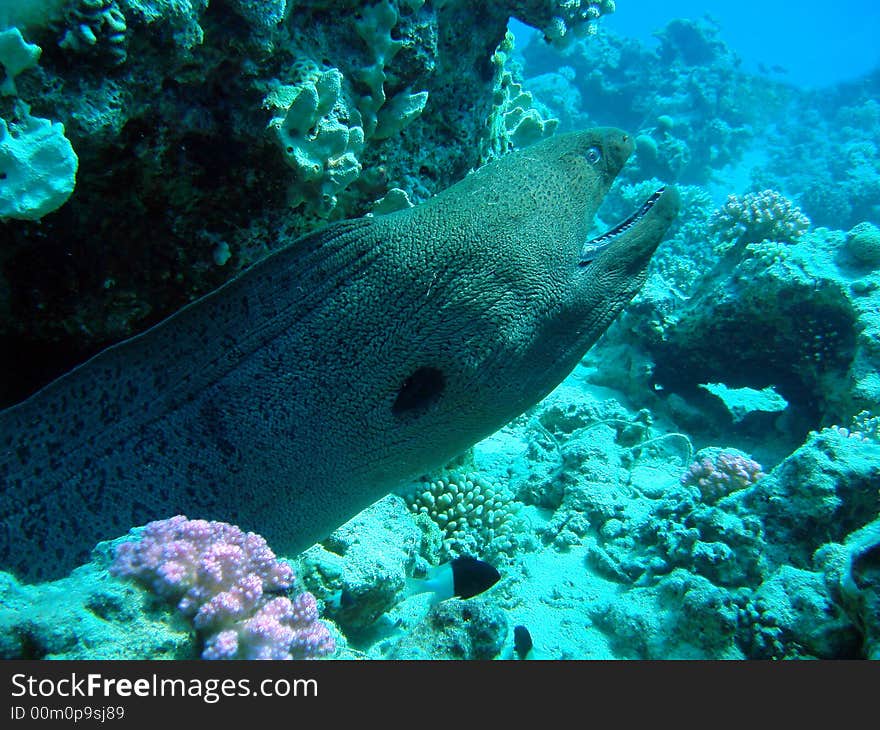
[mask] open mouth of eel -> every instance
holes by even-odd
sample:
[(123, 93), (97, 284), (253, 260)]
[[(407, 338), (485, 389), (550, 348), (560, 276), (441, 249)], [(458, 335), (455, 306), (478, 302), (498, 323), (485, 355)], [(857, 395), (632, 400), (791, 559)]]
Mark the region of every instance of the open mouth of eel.
[(579, 265), (584, 266), (588, 265), (596, 259), (599, 255), (610, 247), (620, 236), (640, 222), (653, 207), (665, 191), (666, 187), (661, 187), (656, 191), (630, 216), (606, 232), (586, 243), (582, 249), (580, 257)]

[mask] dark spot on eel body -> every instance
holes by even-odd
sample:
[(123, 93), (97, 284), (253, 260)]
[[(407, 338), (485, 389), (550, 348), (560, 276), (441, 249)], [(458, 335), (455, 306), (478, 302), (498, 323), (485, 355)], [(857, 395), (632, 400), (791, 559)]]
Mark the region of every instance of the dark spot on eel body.
[(438, 401), (445, 388), (445, 377), (442, 371), (433, 367), (420, 367), (407, 377), (399, 389), (391, 411), (395, 417), (402, 417), (408, 415), (421, 415), (432, 405)]

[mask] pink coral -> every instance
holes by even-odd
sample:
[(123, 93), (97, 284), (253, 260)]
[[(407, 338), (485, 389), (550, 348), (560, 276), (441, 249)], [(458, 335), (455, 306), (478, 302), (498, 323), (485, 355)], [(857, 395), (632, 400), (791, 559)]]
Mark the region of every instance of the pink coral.
[(744, 243), (759, 243), (765, 240), (786, 243), (793, 243), (810, 227), (810, 221), (794, 203), (778, 192), (770, 189), (754, 193), (748, 193), (741, 197), (730, 195), (722, 207), (713, 214), (709, 224), (710, 231), (719, 235), (722, 240)]
[(318, 621), (317, 603), (311, 593), (302, 593), (293, 599), (266, 594), (292, 588), (294, 581), (293, 571), (288, 564), (278, 560), (262, 537), (254, 533), (244, 533), (237, 527), (226, 523), (194, 520), (179, 515), (169, 519), (149, 523), (144, 529), (140, 540), (122, 543), (117, 549), (111, 571), (114, 575), (134, 578), (167, 600), (175, 601), (180, 612), (192, 617), (196, 628), (205, 638), (204, 659), (271, 659), (316, 658), (334, 652), (335, 644), (325, 625)]
[(311, 593), (302, 593), (292, 601), (285, 597), (276, 597), (263, 604), (254, 615), (241, 622), (237, 630), (223, 630), (207, 639), (203, 659), (277, 659), (306, 658), (326, 655), (334, 650), (334, 642), (325, 627), (318, 621), (317, 603)]
[(721, 451), (714, 459), (702, 458), (693, 463), (681, 479), (682, 485), (698, 487), (703, 502), (712, 503), (733, 492), (751, 485), (764, 476), (761, 466), (756, 462), (744, 456), (735, 453)]

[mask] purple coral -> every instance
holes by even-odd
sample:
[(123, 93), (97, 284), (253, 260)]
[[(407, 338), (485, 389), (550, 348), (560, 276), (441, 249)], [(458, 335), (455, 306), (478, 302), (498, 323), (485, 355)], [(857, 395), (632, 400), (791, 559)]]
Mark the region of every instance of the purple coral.
[(713, 459), (706, 457), (694, 462), (681, 479), (681, 483), (686, 486), (694, 486), (699, 489), (702, 500), (707, 503), (712, 503), (733, 492), (751, 485), (764, 476), (761, 466), (756, 462), (740, 454), (722, 451)]
[(810, 227), (810, 221), (795, 204), (780, 193), (773, 190), (765, 190), (755, 193), (748, 193), (742, 197), (730, 195), (722, 207), (713, 214), (709, 226), (711, 232), (719, 235), (722, 240), (740, 243), (759, 243), (765, 240), (786, 243), (793, 243)]
[(209, 637), (202, 656), (206, 659), (274, 659), (311, 658), (326, 655), (334, 650), (334, 642), (326, 628), (318, 620), (317, 602), (311, 593), (304, 592), (292, 600), (285, 597), (276, 597), (264, 603), (253, 616), (244, 620), (235, 629), (225, 629)]
[(335, 643), (325, 625), (320, 622), (314, 597), (305, 591), (292, 599), (267, 594), (292, 588), (294, 573), (287, 563), (279, 561), (260, 535), (243, 532), (236, 526), (220, 522), (188, 519), (180, 515), (168, 519), (149, 523), (144, 529), (140, 540), (122, 543), (117, 549), (111, 571), (114, 575), (134, 578), (167, 600), (175, 601), (182, 614), (192, 617), (195, 626), (205, 637), (205, 648), (202, 655), (204, 659), (298, 659), (317, 658), (334, 652)]

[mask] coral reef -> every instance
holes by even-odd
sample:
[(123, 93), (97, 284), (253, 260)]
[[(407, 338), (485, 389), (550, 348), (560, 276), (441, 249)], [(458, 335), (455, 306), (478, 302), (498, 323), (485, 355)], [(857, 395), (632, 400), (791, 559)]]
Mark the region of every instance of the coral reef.
[(503, 611), (486, 600), (477, 598), (467, 601), (454, 600), (445, 602), (432, 609), (423, 621), (409, 628), (406, 635), (395, 644), (388, 658), (398, 660), (431, 659), (486, 660), (495, 658), (500, 652), (508, 631), (508, 622)]
[(767, 555), (777, 564), (786, 564), (809, 569), (813, 553), (825, 542), (841, 542), (849, 534), (865, 526), (880, 509), (880, 495), (876, 486), (880, 477), (880, 446), (876, 442), (847, 437), (832, 428), (811, 435), (803, 446), (795, 451), (752, 487), (736, 494), (739, 514), (758, 516), (763, 522), (767, 544)]
[(845, 250), (851, 260), (858, 266), (873, 269), (880, 267), (880, 228), (869, 222), (863, 222), (853, 227), (847, 234), (845, 245)]
[(521, 505), (508, 488), (498, 483), (490, 484), (475, 473), (465, 474), (452, 472), (430, 481), (424, 481), (411, 488), (404, 496), (411, 511), (415, 514), (426, 514), (441, 530), (443, 537), (442, 559), (464, 555), (494, 558), (504, 555), (510, 556), (526, 542), (520, 535), (528, 531), (520, 514)]
[(854, 657), (859, 655), (859, 636), (856, 627), (827, 589), (822, 573), (783, 565), (773, 574), (751, 595), (738, 597), (737, 603), (738, 617), (736, 639), (746, 656), (755, 659), (797, 659)]
[(849, 535), (844, 543), (830, 543), (819, 549), (813, 559), (824, 571), (824, 580), (837, 605), (849, 616), (857, 629), (863, 655), (869, 659), (880, 659), (880, 578), (880, 519), (874, 521)]
[[(337, 656), (383, 659), (482, 659), (512, 657), (512, 625), (527, 625), (535, 641), (534, 658), (851, 658), (877, 655), (876, 552), (880, 448), (872, 415), (862, 412), (851, 425), (859, 430), (825, 429), (755, 482), (756, 466), (730, 448), (700, 450), (696, 470), (688, 437), (661, 427), (645, 412), (632, 413), (616, 401), (589, 394), (589, 368), (581, 368), (535, 410), (475, 447), (469, 467), (510, 481), (533, 506), (522, 506), (537, 542), (499, 563), (503, 580), (483, 596), (431, 606), (427, 596), (406, 597), (403, 579), (419, 566), (442, 561), (442, 532), (426, 513), (414, 514), (399, 496), (386, 497), (298, 559), (301, 583), (316, 593), (345, 636), (329, 626), (340, 646)], [(197, 529), (192, 541), (145, 549), (139, 561), (136, 542), (101, 546), (94, 562), (55, 584), (23, 588), (6, 579), (0, 623), (4, 656), (181, 656), (229, 654), (223, 633), (199, 646), (192, 628), (153, 594), (105, 577), (110, 552), (121, 553), (125, 562), (167, 566), (164, 572), (149, 568), (143, 576), (181, 600), (179, 576), (193, 576), (189, 557), (206, 531)], [(259, 540), (245, 543), (250, 560), (235, 560), (236, 585), (244, 585), (246, 570), (285, 583), (288, 573)], [(315, 603), (283, 605), (273, 596), (251, 628), (271, 633), (299, 607), (314, 616)], [(706, 500), (693, 482), (705, 456), (714, 473), (733, 465), (715, 480), (719, 488)], [(56, 602), (57, 609), (86, 617), (53, 630), (53, 613), (30, 615), (41, 600)], [(194, 581), (188, 608), (229, 603), (226, 599), (203, 602), (205, 582)], [(151, 631), (141, 647), (122, 634), (129, 625), (134, 638)], [(247, 642), (246, 621), (237, 621), (237, 640)], [(232, 532), (230, 543), (241, 543), (242, 535)], [(212, 564), (225, 565), (226, 551)]]
[[(658, 32), (656, 48), (596, 28), (614, 2), (517, 0), (477, 5), (467, 2), (309, 0), (304, 3), (190, 0), (0, 0), (0, 187), (0, 334), (6, 402), (20, 397), (105, 343), (133, 334), (324, 220), (409, 208), (493, 158), (558, 131), (611, 123), (633, 132), (637, 153), (598, 215), (595, 234), (624, 218), (661, 184), (677, 182), (684, 212), (654, 256), (644, 289), (571, 375), (547, 398), (457, 461), (385, 498), (292, 561), (302, 593), (291, 594), (294, 571), (254, 535), (181, 518), (135, 531), (143, 539), (100, 544), (91, 561), (60, 581), (30, 587), (0, 574), (0, 655), (4, 658), (216, 658), (320, 655), (336, 643), (335, 657), (381, 659), (513, 659), (513, 626), (527, 626), (535, 645), (529, 658), (765, 659), (880, 658), (880, 175), (878, 75), (810, 92), (746, 70), (711, 20), (675, 19)], [(407, 578), (465, 552), (493, 563), (503, 578), (482, 596), (433, 605), (430, 594), (408, 595)], [(505, 28), (510, 15), (540, 30), (523, 49)]]
[(327, 628), (319, 622), (316, 601), (310, 593), (301, 593), (292, 599), (272, 594), (291, 589), (294, 581), (293, 571), (287, 563), (278, 561), (262, 537), (225, 523), (194, 520), (179, 515), (169, 519), (150, 523), (138, 533), (138, 540), (119, 544), (111, 570), (112, 575), (135, 578), (162, 598), (175, 603), (181, 613), (193, 619), (194, 627), (204, 636), (205, 646), (201, 657), (205, 659), (300, 659), (321, 657), (334, 652), (335, 644)]
[[(679, 483), (693, 481), (686, 470), (683, 480), (660, 470), (670, 457), (663, 449), (645, 454), (614, 480), (593, 487), (593, 475), (631, 450), (628, 441), (598, 443), (594, 458), (580, 465), (569, 463), (564, 470), (565, 497), (542, 532), (547, 549), (524, 559), (529, 567), (504, 585), (513, 620), (535, 625), (526, 591), (542, 566), (554, 573), (554, 586), (562, 586), (586, 566), (588, 613), (601, 637), (567, 633), (563, 639), (542, 631), (538, 640), (553, 656), (565, 657), (565, 643), (582, 645), (581, 654), (638, 658), (766, 658), (857, 657), (862, 651), (859, 638), (866, 592), (848, 609), (821, 566), (809, 558), (823, 542), (862, 528), (878, 510), (877, 493), (867, 487), (876, 470), (875, 442), (857, 439), (866, 451), (854, 460), (858, 466), (846, 465), (846, 437), (829, 430), (819, 435), (757, 482), (757, 466), (738, 454), (720, 461), (749, 465), (740, 471), (738, 488), (708, 502), (693, 500), (697, 490)], [(533, 599), (550, 601), (563, 624), (569, 610), (567, 590), (543, 586)], [(563, 410), (573, 416), (590, 411), (583, 393)], [(821, 549), (842, 574), (841, 546)], [(560, 412), (560, 400), (540, 407), (546, 416)], [(714, 449), (703, 452), (717, 456), (731, 451)], [(736, 478), (723, 480), (728, 487)]]
[[(602, 208), (597, 229), (623, 218), (634, 203), (668, 180), (701, 184), (681, 187), (686, 213), (654, 256), (646, 286), (571, 378), (529, 418), (507, 428), (521, 437), (531, 475), (523, 479), (516, 457), (505, 467), (523, 500), (553, 511), (546, 523), (536, 523), (546, 549), (555, 551), (554, 614), (569, 630), (540, 637), (561, 658), (579, 641), (580, 656), (760, 658), (859, 657), (876, 653), (871, 614), (872, 558), (869, 522), (877, 516), (875, 415), (880, 401), (880, 326), (874, 243), (876, 158), (870, 154), (879, 120), (871, 93), (877, 78), (829, 91), (835, 103), (769, 80), (745, 73), (709, 23), (681, 20), (666, 26), (657, 51), (605, 32), (587, 47), (572, 46), (559, 55), (535, 41), (524, 49), (524, 87), (560, 121), (560, 129), (591, 123), (621, 124), (637, 132), (634, 175), (658, 177), (640, 184), (624, 178)], [(558, 419), (545, 431), (537, 426), (573, 393), (572, 381), (651, 410), (648, 418), (635, 420), (625, 411), (616, 418), (579, 421), (584, 395), (564, 428)], [(534, 619), (515, 597), (530, 581), (517, 576), (505, 587), (515, 621), (532, 626)], [(590, 596), (592, 628), (576, 639), (577, 596)], [(713, 479), (722, 453), (743, 464), (738, 477)], [(561, 584), (585, 564), (591, 586), (571, 593)], [(530, 571), (552, 563), (540, 552), (525, 559)], [(846, 579), (850, 557), (859, 565), (859, 579)], [(620, 425), (629, 421), (629, 439), (621, 439)], [(702, 448), (692, 465), (691, 442)], [(748, 189), (733, 193), (728, 178)]]
[(569, 0), (560, 3), (549, 0), (517, 0), (511, 12), (519, 19), (529, 18), (529, 23), (543, 31), (544, 38), (549, 42), (564, 47), (577, 37), (596, 34), (597, 26), (593, 23), (603, 15), (614, 13), (616, 9), (616, 0)]
[(194, 632), (190, 623), (169, 606), (130, 582), (108, 579), (108, 569), (114, 548), (112, 543), (102, 543), (95, 551), (93, 561), (77, 569), (69, 576), (51, 583), (36, 585), (21, 585), (11, 576), (0, 573), (0, 659), (194, 659), (198, 657)]
[(810, 221), (793, 203), (779, 192), (772, 190), (764, 190), (756, 193), (748, 193), (743, 196), (731, 195), (709, 221), (709, 230), (723, 240), (739, 244), (758, 243), (764, 240), (787, 243), (795, 243), (810, 226)]
[(354, 646), (373, 638), (379, 619), (396, 605), (404, 588), (406, 576), (412, 573), (418, 555), (423, 555), (420, 564), (425, 566), (427, 558), (435, 562), (438, 558), (439, 532), (433, 539), (414, 523), (402, 499), (396, 496), (387, 496), (338, 529), (324, 542), (309, 549), (298, 560), (298, 572), (304, 585), (324, 602), (326, 615), (340, 626)]
[(711, 504), (737, 490), (746, 488), (764, 476), (760, 465), (744, 455), (728, 451), (720, 451), (713, 458), (708, 455), (697, 454), (698, 460), (693, 463), (681, 479), (682, 485), (696, 487), (703, 502)]
[[(625, 352), (628, 359), (641, 365), (639, 371), (603, 368), (601, 383), (629, 393), (655, 408), (668, 407), (681, 426), (710, 440), (728, 430), (732, 415), (744, 440), (737, 446), (762, 461), (776, 462), (803, 442), (809, 430), (847, 421), (855, 412), (873, 408), (880, 395), (878, 332), (880, 324), (872, 310), (878, 300), (878, 289), (840, 259), (845, 235), (818, 228), (805, 234), (797, 246), (769, 241), (741, 246), (719, 247), (713, 261), (693, 281), (683, 280), (680, 286), (658, 266), (634, 304), (606, 334), (606, 346)], [(731, 413), (728, 405), (707, 390), (706, 384), (721, 382), (729, 392), (746, 388), (762, 393), (768, 388), (788, 404), (779, 414), (778, 406)], [(677, 233), (672, 240), (684, 270), (704, 266), (706, 247), (691, 254), (691, 240)], [(760, 453), (770, 442), (759, 437), (748, 438), (767, 427), (788, 441), (780, 451)], [(595, 350), (587, 359), (602, 358), (602, 350)], [(661, 250), (658, 264), (667, 259)]]
[[(628, 593), (620, 600), (604, 600), (589, 609), (590, 616), (598, 628), (612, 635), (612, 644), (618, 656), (637, 659), (677, 658), (682, 659), (702, 657), (708, 654), (718, 658), (740, 658), (734, 642), (737, 623), (737, 610), (730, 595), (707, 580), (680, 570), (665, 578), (654, 592), (636, 588)], [(677, 610), (668, 611), (669, 605), (675, 605)]]
[(707, 20), (675, 19), (656, 34), (660, 45), (655, 49), (608, 31), (570, 45), (561, 51), (535, 39), (523, 49), (525, 88), (560, 121), (560, 130), (613, 123), (637, 134), (637, 156), (630, 172), (633, 180), (650, 176), (692, 184), (704, 184), (717, 177), (724, 167), (739, 161), (756, 135), (755, 130), (766, 124), (791, 95), (785, 85), (753, 77), (743, 71), (734, 53), (719, 39), (719, 28)]
[(4, 193), (0, 207), (0, 221), (11, 219), (37, 221), (62, 206), (69, 199), (75, 187), (78, 159), (65, 133), (64, 126), (60, 123), (30, 115), (27, 105), (21, 105), (17, 111), (17, 116), (9, 123), (0, 117), (0, 178)]
[(766, 144), (768, 159), (766, 164), (752, 172), (753, 185), (798, 191), (800, 205), (815, 224), (846, 230), (864, 221), (880, 221), (880, 157), (877, 146), (877, 135), (880, 128), (880, 104), (877, 100), (876, 86), (878, 78), (867, 78), (865, 84), (843, 85), (825, 93), (817, 91), (800, 95), (791, 100), (789, 112), (781, 116)]
[(141, 331), (323, 221), (363, 215), (394, 189), (416, 203), (458, 180), (485, 161), (485, 151), (525, 143), (552, 130), (529, 109), (514, 77), (500, 90), (505, 54), (493, 59), (504, 40), (509, 16), (538, 27), (553, 27), (559, 42), (595, 25), (596, 18), (613, 10), (613, 2), (502, 1), (478, 7), (467, 0), (431, 4), (412, 0), (317, 0), (289, 5), (281, 1), (77, 0), (27, 4), (7, 1), (0, 5), (0, 57), (6, 69), (0, 115), (12, 126), (14, 103), (29, 102), (35, 117), (61, 123), (80, 163), (75, 194), (60, 207), (34, 209), (30, 219), (0, 228), (3, 285), (0, 289), (1, 404), (14, 403), (104, 346)]

